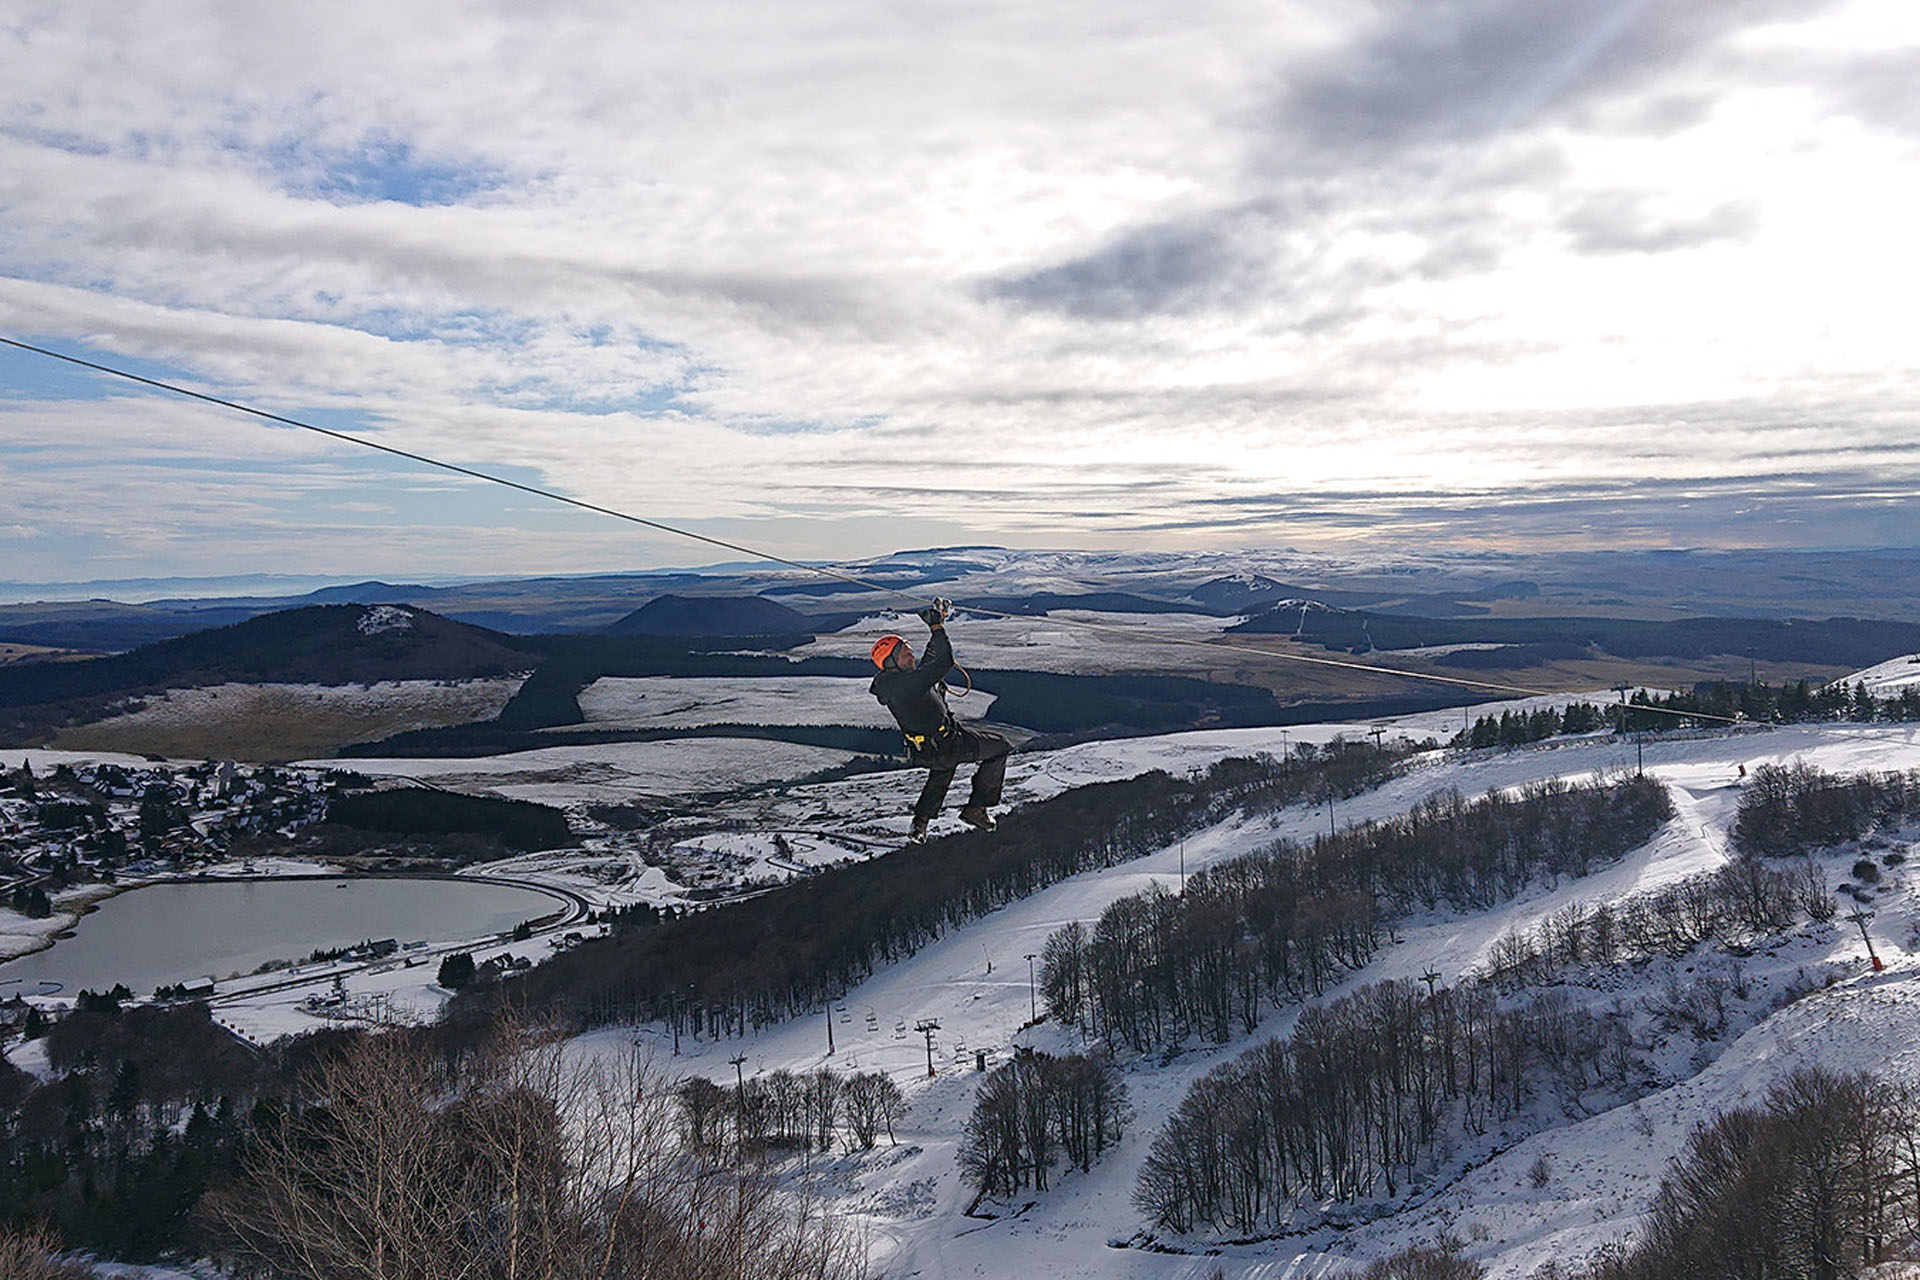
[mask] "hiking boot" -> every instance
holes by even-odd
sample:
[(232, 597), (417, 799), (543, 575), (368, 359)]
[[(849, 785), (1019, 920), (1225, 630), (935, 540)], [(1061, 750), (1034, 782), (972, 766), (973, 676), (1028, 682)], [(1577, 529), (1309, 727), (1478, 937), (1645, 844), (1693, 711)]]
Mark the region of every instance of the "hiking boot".
[(916, 844), (923, 844), (927, 842), (928, 836), (929, 819), (916, 817), (913, 821), (909, 835), (910, 842)]
[(960, 809), (958, 816), (963, 822), (985, 831), (996, 830), (997, 821), (984, 805), (968, 805)]

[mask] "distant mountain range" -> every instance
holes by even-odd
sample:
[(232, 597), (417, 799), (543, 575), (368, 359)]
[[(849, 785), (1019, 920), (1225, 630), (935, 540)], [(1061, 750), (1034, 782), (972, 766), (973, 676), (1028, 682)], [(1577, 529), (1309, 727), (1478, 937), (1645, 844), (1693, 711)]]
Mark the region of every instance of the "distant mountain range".
[[(905, 551), (837, 567), (870, 587), (779, 565), (726, 565), (703, 570), (504, 579), (436, 586), (371, 580), (284, 595), (168, 596), (140, 600), (129, 590), (119, 599), (0, 605), (0, 641), (112, 653), (285, 609), (322, 604), (405, 604), (499, 632), (526, 635), (689, 634), (667, 606), (658, 617), (640, 612), (659, 599), (760, 601), (753, 605), (709, 605), (720, 634), (760, 634), (776, 620), (791, 633), (835, 629), (856, 616), (912, 605), (937, 595), (1021, 615), (1068, 608), (1131, 612), (1192, 611), (1221, 616), (1253, 616), (1285, 599), (1307, 600), (1336, 609), (1419, 618), (1599, 617), (1662, 622), (1704, 617), (1791, 618), (1858, 617), (1920, 622), (1920, 599), (1908, 587), (1920, 573), (1920, 552), (1897, 550), (1843, 552), (1691, 551), (1515, 555), (1441, 555), (1375, 563), (1283, 552), (1111, 553), (956, 547)], [(234, 580), (250, 589), (264, 584), (258, 577)]]

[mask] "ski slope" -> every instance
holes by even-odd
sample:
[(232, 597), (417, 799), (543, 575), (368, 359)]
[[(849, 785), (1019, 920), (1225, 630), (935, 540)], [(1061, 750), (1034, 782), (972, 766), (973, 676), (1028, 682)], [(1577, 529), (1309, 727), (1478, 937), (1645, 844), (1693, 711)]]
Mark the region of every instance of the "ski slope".
[[(961, 929), (849, 991), (833, 1017), (835, 1054), (827, 1056), (825, 1017), (802, 1019), (738, 1040), (683, 1042), (672, 1067), (731, 1082), (730, 1058), (745, 1054), (744, 1070), (887, 1070), (912, 1096), (899, 1147), (811, 1161), (809, 1177), (871, 1240), (880, 1275), (929, 1277), (1037, 1275), (1198, 1280), (1218, 1264), (1227, 1278), (1325, 1276), (1448, 1229), (1470, 1239), (1471, 1252), (1497, 1276), (1523, 1276), (1548, 1259), (1581, 1256), (1630, 1228), (1694, 1124), (1727, 1106), (1753, 1100), (1795, 1065), (1879, 1068), (1920, 1083), (1920, 958), (1906, 923), (1918, 901), (1904, 874), (1890, 874), (1873, 929), (1888, 972), (1868, 975), (1859, 936), (1846, 927), (1817, 929), (1761, 963), (1752, 975), (1762, 992), (1833, 964), (1845, 978), (1762, 1021), (1696, 1075), (1685, 1064), (1692, 1045), (1658, 1046), (1689, 1079), (1640, 1102), (1529, 1138), (1420, 1205), (1361, 1229), (1225, 1248), (1216, 1257), (1122, 1247), (1139, 1228), (1130, 1189), (1160, 1123), (1197, 1077), (1263, 1038), (1286, 1033), (1294, 1011), (1271, 1014), (1255, 1037), (1122, 1064), (1138, 1118), (1122, 1145), (1088, 1174), (1063, 1174), (1028, 1210), (997, 1220), (971, 1219), (954, 1159), (977, 1084), (972, 1055), (983, 1049), (1002, 1062), (1017, 1044), (1061, 1053), (1078, 1047), (1071, 1033), (1047, 1024), (1023, 1030), (1032, 1012), (1027, 959), (1066, 921), (1092, 921), (1108, 903), (1157, 881), (1177, 889), (1183, 859), (1188, 873), (1280, 837), (1310, 838), (1329, 822), (1326, 807), (1289, 809), (1262, 820), (1235, 819), (1124, 866), (1072, 878)], [(1410, 921), (1375, 961), (1325, 998), (1386, 977), (1415, 977), (1431, 967), (1451, 982), (1480, 964), (1498, 937), (1575, 901), (1619, 900), (1716, 867), (1728, 858), (1727, 829), (1737, 801), (1740, 766), (1803, 761), (1834, 772), (1920, 767), (1920, 731), (1798, 727), (1646, 743), (1646, 769), (1668, 783), (1679, 813), (1649, 844), (1587, 878), (1541, 887), (1490, 913)], [(1632, 767), (1633, 746), (1613, 739), (1588, 739), (1503, 753), (1423, 756), (1403, 778), (1335, 808), (1336, 825), (1394, 815), (1434, 791), (1453, 787), (1470, 796), (1547, 777), (1579, 778)], [(1283, 747), (1279, 730), (1244, 730), (1081, 746), (1035, 760), (1025, 781), (1077, 782), (1138, 767), (1190, 768), (1221, 756)], [(637, 1042), (666, 1051), (658, 1027), (585, 1036), (582, 1048), (607, 1053)], [(1546, 1189), (1530, 1188), (1526, 1170), (1545, 1153), (1556, 1174)], [(940, 1021), (929, 1080), (926, 1041), (910, 1029), (925, 1018)], [(1333, 736), (1337, 725), (1290, 730), (1289, 741)]]

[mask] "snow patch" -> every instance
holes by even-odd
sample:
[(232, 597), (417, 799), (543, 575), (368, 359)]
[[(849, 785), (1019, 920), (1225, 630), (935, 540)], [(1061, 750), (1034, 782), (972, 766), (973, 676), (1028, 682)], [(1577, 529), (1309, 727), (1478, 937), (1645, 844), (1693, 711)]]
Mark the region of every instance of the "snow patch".
[(360, 634), (367, 636), (390, 632), (411, 630), (414, 625), (414, 616), (405, 609), (388, 605), (369, 606), (357, 622), (357, 628)]
[(1871, 695), (1882, 698), (1900, 693), (1905, 689), (1920, 683), (1920, 655), (1909, 655), (1895, 658), (1860, 671), (1836, 683), (1850, 688), (1856, 684), (1864, 684)]

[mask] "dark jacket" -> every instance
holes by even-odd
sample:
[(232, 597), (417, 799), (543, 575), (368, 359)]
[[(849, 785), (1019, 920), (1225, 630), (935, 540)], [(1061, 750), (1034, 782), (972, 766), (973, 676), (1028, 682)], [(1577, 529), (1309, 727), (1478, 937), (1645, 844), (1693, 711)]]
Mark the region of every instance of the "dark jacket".
[(904, 734), (912, 736), (926, 736), (938, 733), (950, 720), (943, 680), (954, 664), (952, 648), (944, 628), (935, 628), (917, 665), (913, 670), (882, 669), (872, 680), (869, 692), (890, 710)]

